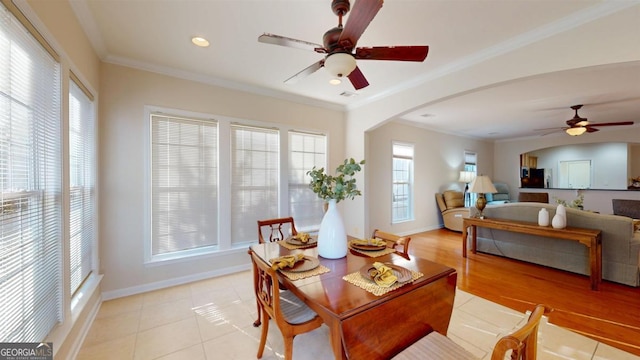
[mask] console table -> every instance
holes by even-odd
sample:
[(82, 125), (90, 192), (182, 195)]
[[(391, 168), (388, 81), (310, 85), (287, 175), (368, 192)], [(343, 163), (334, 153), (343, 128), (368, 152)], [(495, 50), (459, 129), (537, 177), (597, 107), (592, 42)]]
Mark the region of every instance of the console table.
[(467, 258), (467, 246), (468, 228), (471, 227), (471, 247), (472, 253), (476, 254), (477, 240), (477, 227), (482, 227), (494, 229), (556, 238), (564, 240), (577, 241), (586, 246), (589, 250), (590, 274), (591, 290), (598, 290), (602, 277), (602, 249), (601, 232), (600, 230), (569, 227), (562, 229), (540, 226), (536, 223), (499, 219), (464, 218), (462, 235), (463, 243), (463, 256)]

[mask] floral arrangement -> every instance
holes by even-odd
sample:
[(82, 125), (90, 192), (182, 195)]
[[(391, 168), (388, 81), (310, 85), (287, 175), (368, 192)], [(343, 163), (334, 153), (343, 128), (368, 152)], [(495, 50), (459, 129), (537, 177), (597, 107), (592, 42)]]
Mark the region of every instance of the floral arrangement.
[(339, 165), (336, 169), (336, 175), (330, 175), (326, 173), (324, 168), (314, 168), (306, 173), (312, 178), (309, 186), (318, 197), (326, 201), (332, 199), (338, 202), (345, 199), (352, 199), (361, 194), (361, 191), (357, 189), (355, 175), (358, 172), (362, 170), (361, 165), (365, 164), (365, 160), (357, 162), (352, 158), (345, 159), (343, 164)]
[(581, 194), (579, 196), (570, 203), (568, 203), (565, 200), (554, 197), (556, 204), (561, 204), (567, 207), (569, 207), (579, 209), (583, 209), (584, 196), (585, 195)]

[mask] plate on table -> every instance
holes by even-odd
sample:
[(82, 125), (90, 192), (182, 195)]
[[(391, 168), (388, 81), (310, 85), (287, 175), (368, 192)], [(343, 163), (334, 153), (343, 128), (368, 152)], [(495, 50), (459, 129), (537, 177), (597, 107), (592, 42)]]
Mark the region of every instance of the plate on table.
[(310, 236), (307, 242), (303, 242), (293, 237), (288, 237), (285, 241), (287, 242), (286, 243), (294, 245), (314, 245), (317, 243), (317, 239), (316, 237), (312, 237)]
[(293, 267), (289, 268), (288, 266), (281, 270), (293, 272), (302, 272), (312, 270), (318, 267), (320, 263), (318, 258), (309, 256), (305, 256), (303, 259), (295, 263)]
[(354, 249), (366, 251), (375, 251), (382, 250), (386, 248), (386, 244), (379, 245), (367, 244), (361, 244), (353, 242), (352, 241), (351, 245)]
[[(411, 271), (403, 267), (390, 263), (382, 263), (391, 269), (393, 273), (397, 278), (397, 282), (401, 283), (408, 281), (412, 279), (412, 275)], [(360, 273), (364, 278), (369, 279), (373, 281), (373, 279), (370, 274), (370, 270), (374, 270), (375, 268), (373, 264), (367, 264), (360, 269)]]

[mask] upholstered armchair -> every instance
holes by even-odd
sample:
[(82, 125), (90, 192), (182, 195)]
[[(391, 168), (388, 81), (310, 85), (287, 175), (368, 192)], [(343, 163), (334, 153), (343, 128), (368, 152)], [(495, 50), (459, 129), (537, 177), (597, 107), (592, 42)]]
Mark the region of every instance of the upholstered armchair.
[(493, 184), (497, 191), (496, 193), (489, 193), (485, 194), (486, 199), (487, 201), (487, 205), (501, 204), (510, 202), (510, 193), (508, 185), (506, 183), (494, 182)]
[(443, 217), (444, 227), (450, 230), (462, 232), (463, 222), (463, 217), (469, 217), (469, 208), (464, 207), (464, 197), (463, 192), (448, 190), (443, 193), (436, 193), (435, 195), (437, 203)]

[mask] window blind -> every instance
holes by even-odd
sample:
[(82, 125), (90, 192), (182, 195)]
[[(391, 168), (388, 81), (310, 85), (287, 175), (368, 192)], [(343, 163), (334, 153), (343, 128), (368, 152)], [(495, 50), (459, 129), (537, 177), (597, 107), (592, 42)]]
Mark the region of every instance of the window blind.
[(203, 248), (218, 245), (218, 189), (217, 136), (218, 128), (216, 122), (152, 114), (151, 119), (152, 154), (151, 175), (152, 227), (151, 256), (159, 259), (163, 255), (170, 255), (178, 252)]
[(324, 214), (324, 201), (317, 196), (309, 187), (310, 178), (307, 174), (314, 166), (318, 168), (326, 168), (326, 135), (305, 133), (296, 131), (289, 131), (289, 177), (288, 181), (289, 195), (289, 205), (290, 215), (295, 218), (296, 227), (300, 230), (318, 230)]
[(413, 160), (414, 150), (413, 145), (393, 144), (393, 187), (392, 192), (393, 196), (392, 203), (392, 222), (406, 221), (412, 219), (412, 210), (413, 196), (412, 192), (413, 180)]
[(29, 342), (42, 341), (56, 324), (61, 321), (62, 278), (61, 259), (61, 218), (61, 118), (60, 65), (4, 6), (0, 4), (0, 172), (1, 202), (0, 215), (1, 225), (0, 238), (0, 338), (4, 342)]
[(69, 221), (70, 243), (70, 294), (74, 293), (88, 276), (92, 270), (93, 249), (96, 242), (96, 230), (93, 226), (96, 222), (95, 183), (96, 160), (95, 155), (95, 130), (94, 103), (74, 80), (70, 82), (69, 97), (69, 171), (70, 193), (70, 216)]
[(278, 217), (279, 157), (279, 131), (272, 129), (260, 128), (237, 125), (231, 125), (231, 240), (232, 246), (257, 241), (257, 220)]

